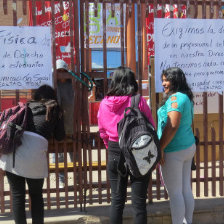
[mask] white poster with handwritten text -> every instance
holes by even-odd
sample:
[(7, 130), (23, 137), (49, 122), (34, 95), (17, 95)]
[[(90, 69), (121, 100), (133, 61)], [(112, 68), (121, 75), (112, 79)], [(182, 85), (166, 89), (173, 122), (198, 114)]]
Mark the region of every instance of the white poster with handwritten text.
[(52, 85), (52, 63), (51, 40), (51, 31), (49, 27), (31, 27), (23, 26), (19, 27), (9, 26), (0, 26), (0, 44), (1, 48), (0, 55), (0, 90), (25, 89), (35, 89), (44, 84)]
[(156, 92), (162, 92), (161, 74), (163, 70), (169, 67), (180, 67), (186, 75), (188, 83), (191, 87), (193, 92), (222, 92), (224, 89), (224, 20), (220, 19), (161, 19), (157, 18), (154, 23), (155, 57), (155, 70)]
[[(207, 92), (207, 102), (208, 108), (207, 106), (207, 111), (209, 114), (214, 113), (219, 113), (219, 93), (217, 92)], [(194, 92), (194, 114), (203, 114), (203, 107), (204, 103), (203, 98), (203, 93), (199, 92)], [(223, 100), (223, 111), (224, 109), (224, 98)]]

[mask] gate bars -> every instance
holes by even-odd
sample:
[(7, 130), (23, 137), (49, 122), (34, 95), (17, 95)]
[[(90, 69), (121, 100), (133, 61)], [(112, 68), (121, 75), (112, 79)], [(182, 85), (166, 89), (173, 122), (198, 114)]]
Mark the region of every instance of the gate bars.
[[(115, 17), (117, 4), (119, 5), (120, 11), (119, 17), (120, 21), (120, 46), (118, 50), (120, 54), (120, 65), (126, 65), (132, 68), (136, 73), (142, 95), (150, 98), (153, 115), (156, 121), (156, 110), (162, 94), (155, 93), (154, 78), (154, 68), (153, 57), (151, 57), (151, 67), (149, 71), (148, 60), (148, 51), (146, 38), (145, 21), (149, 14), (149, 5), (153, 7), (154, 17), (158, 17), (158, 4), (162, 9), (162, 17), (165, 17), (165, 6), (176, 4), (178, 9), (178, 17), (181, 17), (181, 6), (185, 5), (187, 18), (222, 19), (223, 15), (222, 8), (224, 4), (221, 0), (200, 1), (194, 0), (154, 0), (94, 0), (90, 1), (84, 0), (59, 0), (60, 14), (64, 14), (63, 2), (69, 3), (70, 30), (71, 34), (70, 39), (71, 46), (70, 50), (71, 60), (70, 67), (73, 72), (81, 78), (80, 73), (83, 72), (95, 79), (99, 78), (103, 79), (105, 96), (108, 88), (108, 81), (109, 63), (107, 42), (107, 7), (111, 8), (111, 17)], [(110, 190), (106, 172), (107, 154), (96, 127), (90, 126), (89, 115), (88, 89), (75, 79), (71, 77), (75, 94), (74, 113), (74, 135), (66, 137), (65, 141), (59, 143), (54, 140), (49, 141), (49, 153), (56, 153), (56, 159), (54, 167), (49, 170), (49, 176), (45, 182), (44, 189), (45, 209), (79, 207), (85, 210), (86, 203), (95, 204), (110, 203)], [(195, 115), (194, 127), (195, 133), (200, 139), (200, 144), (197, 148), (196, 157), (197, 170), (192, 172), (192, 186), (195, 190), (195, 197), (209, 196), (218, 197), (224, 195), (223, 188), (223, 93), (218, 96), (218, 114), (208, 114), (208, 94), (203, 92), (203, 115)], [(52, 11), (51, 21), (52, 25), (53, 55), (53, 67), (55, 72), (56, 65), (55, 18), (55, 1), (35, 0), (0, 0), (0, 22), (1, 26), (11, 25), (15, 26), (20, 25), (24, 26), (29, 24), (29, 8), (33, 22), (33, 26), (36, 26), (35, 4), (40, 1), (42, 8), (42, 12), (45, 13), (45, 2), (50, 2)], [(102, 48), (97, 50), (102, 51), (102, 68), (98, 69), (92, 68), (92, 49), (90, 45), (90, 31), (89, 16), (90, 3), (94, 4), (94, 16), (98, 18), (98, 12), (99, 3), (102, 7)], [(152, 175), (148, 192), (148, 201), (168, 199), (168, 195), (161, 184), (158, 169)], [(12, 205), (10, 190), (3, 172), (0, 171), (0, 213), (11, 211)], [(5, 98), (14, 98), (14, 104), (24, 98), (29, 99), (30, 95), (25, 91), (18, 90), (12, 91), (1, 91), (0, 92), (0, 109)], [(66, 180), (64, 189), (59, 189), (59, 173), (62, 169), (65, 174)], [(64, 153), (65, 160), (63, 164), (59, 164), (57, 156), (60, 152)], [(69, 151), (73, 151), (73, 163), (67, 162), (67, 155)], [(58, 78), (54, 72), (54, 82), (56, 87)], [(142, 85), (145, 80), (147, 84), (147, 90), (143, 89)], [(174, 16), (172, 8), (170, 6), (170, 18)], [(150, 84), (148, 75), (150, 71), (151, 75)], [(135, 33), (137, 33), (137, 37), (135, 41)], [(32, 4), (30, 9), (28, 3)], [(127, 200), (131, 199), (129, 194)], [(49, 158), (49, 167), (51, 162)]]

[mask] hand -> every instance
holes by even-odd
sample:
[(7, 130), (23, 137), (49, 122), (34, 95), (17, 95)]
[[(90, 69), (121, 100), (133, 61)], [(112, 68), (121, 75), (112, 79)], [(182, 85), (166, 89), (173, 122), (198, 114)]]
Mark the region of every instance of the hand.
[(161, 158), (159, 162), (162, 166), (163, 165), (165, 164), (164, 154), (164, 150), (161, 150)]

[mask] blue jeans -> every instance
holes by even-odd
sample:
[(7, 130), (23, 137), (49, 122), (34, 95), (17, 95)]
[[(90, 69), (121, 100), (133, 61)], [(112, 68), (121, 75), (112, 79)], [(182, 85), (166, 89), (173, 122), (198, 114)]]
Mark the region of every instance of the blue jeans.
[(122, 224), (123, 209), (124, 209), (127, 192), (128, 176), (130, 176), (131, 188), (131, 196), (133, 209), (134, 221), (135, 224), (147, 224), (147, 213), (146, 206), (147, 192), (150, 174), (140, 178), (136, 178), (129, 173), (129, 174), (124, 177), (120, 176), (117, 170), (117, 168), (120, 156), (120, 149), (118, 143), (109, 141), (108, 152), (108, 159), (107, 170), (111, 188), (111, 199), (110, 222), (112, 224)]
[(9, 172), (6, 172), (6, 173), (12, 194), (13, 200), (13, 211), (14, 219), (16, 224), (26, 224), (25, 201), (25, 181), (28, 185), (29, 193), (31, 200), (31, 209), (32, 223), (35, 224), (43, 224), (44, 222), (44, 205), (43, 200), (42, 191), (44, 180), (45, 179), (35, 179), (25, 178), (14, 174)]

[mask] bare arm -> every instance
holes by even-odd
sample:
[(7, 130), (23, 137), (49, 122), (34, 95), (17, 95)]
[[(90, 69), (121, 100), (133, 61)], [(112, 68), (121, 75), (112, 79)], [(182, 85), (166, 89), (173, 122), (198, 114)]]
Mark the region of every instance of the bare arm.
[(175, 135), (178, 129), (180, 124), (181, 114), (181, 113), (176, 111), (175, 111), (168, 112), (168, 114), (167, 123), (163, 131), (162, 136), (160, 140), (160, 146), (162, 155), (161, 164), (164, 164), (164, 159), (163, 154), (164, 150), (166, 147), (171, 141)]

